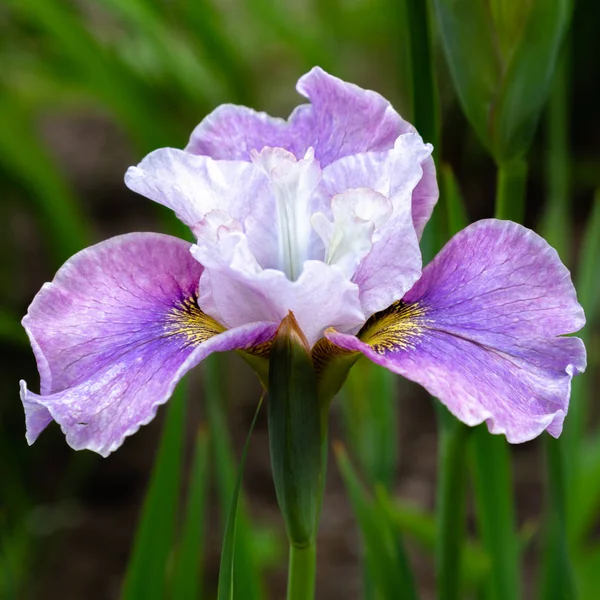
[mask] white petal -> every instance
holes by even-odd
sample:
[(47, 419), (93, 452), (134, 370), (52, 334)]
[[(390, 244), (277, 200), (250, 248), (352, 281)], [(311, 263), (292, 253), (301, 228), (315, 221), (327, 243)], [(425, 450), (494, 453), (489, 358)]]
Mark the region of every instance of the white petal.
[(327, 265), (320, 261), (306, 261), (300, 277), (295, 281), (291, 281), (280, 271), (270, 269), (251, 275), (247, 270), (239, 270), (234, 267), (205, 268), (201, 281), (199, 304), (205, 312), (231, 328), (235, 323), (245, 323), (264, 320), (269, 321), (280, 321), (292, 310), (310, 344), (314, 344), (322, 336), (325, 329), (331, 326), (347, 332), (355, 332), (365, 322), (365, 316), (361, 308), (358, 286), (350, 282), (338, 267)]
[(370, 189), (362, 188), (344, 192), (333, 197), (331, 204), (331, 210), (333, 217), (332, 224), (323, 213), (317, 213), (312, 216), (311, 221), (313, 227), (323, 241), (326, 247), (326, 263), (337, 265), (346, 275), (350, 279), (354, 274), (358, 266), (371, 250), (377, 230), (385, 224), (392, 214), (392, 204), (386, 197)]
[(304, 159), (298, 160), (289, 152), (280, 148), (264, 148), (260, 153), (251, 151), (252, 162), (265, 173), (270, 180), (272, 191), (276, 201), (276, 214), (271, 215), (270, 219), (276, 219), (278, 239), (278, 250), (279, 260), (277, 265), (272, 265), (285, 273), (293, 281), (299, 277), (304, 261), (311, 257), (311, 243), (313, 232), (310, 226), (310, 217), (314, 210), (312, 199), (321, 177), (321, 170), (312, 150), (308, 151)]

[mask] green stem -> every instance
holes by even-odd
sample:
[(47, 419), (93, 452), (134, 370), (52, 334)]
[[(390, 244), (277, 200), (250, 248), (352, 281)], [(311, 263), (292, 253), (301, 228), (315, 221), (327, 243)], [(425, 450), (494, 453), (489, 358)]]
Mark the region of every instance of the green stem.
[(546, 435), (545, 444), (549, 488), (547, 494), (548, 513), (546, 542), (540, 589), (540, 598), (547, 600), (560, 600), (564, 598), (577, 598), (570, 557), (569, 546), (567, 540), (567, 524), (566, 520), (567, 510), (566, 477), (564, 445), (563, 440), (555, 440)]
[(313, 540), (308, 546), (302, 547), (290, 546), (287, 596), (287, 600), (314, 600), (316, 569), (316, 544)]
[(439, 464), (438, 471), (436, 559), (437, 600), (459, 600), (461, 592), (461, 583), (460, 579), (462, 551), (466, 517), (465, 506), (466, 481), (465, 474), (466, 445), (468, 428), (459, 421), (440, 418)]
[(472, 439), (474, 485), (477, 519), (482, 542), (492, 562), (492, 568), (486, 586), (486, 598), (497, 600), (517, 600), (521, 597), (519, 570), (520, 550), (518, 538), (516, 534), (510, 456), (507, 443), (503, 436), (489, 434), (484, 424), (473, 430)]
[(525, 197), (527, 178), (527, 163), (521, 159), (516, 160), (498, 165), (496, 196), (496, 207), (495, 216), (499, 219), (506, 219), (521, 223), (524, 216)]
[[(434, 63), (430, 16), (428, 2), (411, 0), (405, 0), (404, 4), (407, 24), (402, 30), (408, 32), (409, 44), (410, 68), (412, 87), (412, 122), (423, 139), (434, 146), (434, 158), (439, 161), (441, 156), (440, 137), (439, 102), (434, 72)], [(439, 251), (448, 239), (448, 233), (445, 200), (442, 195), (424, 232), (421, 242), (424, 263), (428, 263)], [(394, 13), (401, 14), (399, 10), (395, 9)]]

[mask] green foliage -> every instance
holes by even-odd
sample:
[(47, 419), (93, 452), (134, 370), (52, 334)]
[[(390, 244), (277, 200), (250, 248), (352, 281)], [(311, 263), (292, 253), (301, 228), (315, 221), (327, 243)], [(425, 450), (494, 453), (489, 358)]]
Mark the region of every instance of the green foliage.
[(361, 533), (368, 570), (375, 588), (381, 598), (402, 598), (408, 600), (416, 600), (418, 596), (410, 566), (404, 550), (399, 531), (394, 528), (387, 512), (381, 509), (377, 502), (370, 498), (360, 481), (345, 450), (341, 444), (337, 444), (334, 448), (339, 470), (342, 476)]
[[(218, 496), (222, 515), (230, 515), (231, 502), (235, 495), (237, 466), (224, 411), (225, 400), (223, 371), (219, 356), (211, 355), (205, 362), (206, 408), (209, 428), (211, 432), (212, 451), (217, 467), (215, 471)], [(264, 595), (259, 566), (259, 557), (256, 552), (255, 539), (256, 535), (251, 527), (242, 495), (239, 499), (235, 517), (236, 527), (234, 550), (235, 554), (236, 576), (235, 598), (241, 600), (260, 600)], [(225, 516), (223, 520), (226, 528), (228, 521)]]
[(516, 600), (520, 597), (520, 546), (515, 527), (513, 488), (509, 449), (504, 437), (490, 434), (485, 425), (479, 425), (473, 433), (471, 439), (471, 459), (473, 467), (474, 487), (478, 527), (484, 547), (491, 560), (490, 578), (485, 582), (486, 600)]
[[(38, 224), (43, 246), (56, 266), (96, 237), (90, 211), (39, 130), (43, 118), (54, 111), (70, 114), (84, 108), (114, 121), (138, 157), (160, 146), (183, 146), (192, 127), (220, 101), (282, 109), (296, 103), (278, 92), (301, 72), (316, 64), (389, 95), (397, 106), (411, 106), (408, 116), (426, 140), (434, 143), (442, 198), (422, 242), (427, 260), (453, 234), (469, 223), (460, 188), (473, 197), (472, 183), (458, 157), (443, 150), (454, 166), (441, 165), (440, 117), (454, 118), (452, 99), (439, 76), (431, 33), (438, 30), (460, 103), (476, 133), (499, 165), (497, 217), (523, 219), (527, 169), (535, 188), (540, 169), (539, 161), (526, 155), (548, 92), (572, 10), (569, 0), (434, 0), (431, 15), (426, 2), (381, 0), (344, 3), (337, 0), (279, 5), (263, 0), (219, 4), (213, 0), (106, 0), (96, 3), (63, 0), (7, 0), (1, 15), (3, 81), (0, 92), (0, 170), (4, 204), (31, 213)], [(439, 591), (441, 596), (463, 588), (487, 599), (519, 598), (519, 563), (523, 542), (515, 530), (510, 456), (504, 441), (479, 428), (470, 441), (470, 472), (457, 474), (460, 454), (442, 430), (440, 489), (464, 493), (464, 477), (472, 472), (478, 533), (472, 538), (464, 534), (460, 494), (455, 495), (455, 510), (432, 515), (391, 497), (398, 465), (397, 440), (398, 407), (394, 397), (394, 376), (363, 361), (354, 367), (343, 407), (351, 451), (368, 485), (362, 485), (342, 448), (337, 457), (364, 540), (367, 573), (373, 580), (372, 598), (417, 597), (399, 535), (409, 537), (449, 569), (457, 567), (456, 577)], [(596, 428), (588, 432), (592, 416), (593, 378), (598, 366), (597, 330), (600, 320), (600, 194), (597, 198), (579, 250), (573, 198), (585, 195), (585, 186), (598, 185), (594, 156), (574, 165), (569, 146), (573, 55), (566, 53), (548, 109), (546, 155), (548, 207), (540, 229), (566, 262), (577, 256), (576, 283), (589, 322), (581, 335), (589, 348), (589, 372), (573, 381), (570, 413), (560, 443), (548, 439), (549, 479), (548, 511), (536, 526), (544, 551), (540, 598), (573, 597), (595, 600), (600, 582), (600, 551), (595, 540), (600, 506), (600, 440)], [(235, 600), (263, 600), (262, 572), (267, 564), (282, 565), (284, 554), (277, 536), (250, 523), (226, 418), (222, 371), (215, 356), (207, 363), (207, 430), (199, 432), (186, 502), (180, 496), (184, 404), (181, 386), (172, 402), (142, 513), (123, 593), (125, 598), (184, 598), (213, 597), (201, 577), (208, 470), (215, 475), (219, 508), (227, 521), (220, 592), (229, 598), (235, 565)], [(0, 597), (19, 598), (39, 567), (36, 556), (53, 543), (32, 537), (26, 521), (37, 500), (29, 462), (18, 457), (5, 468), (0, 517)], [(27, 343), (12, 302), (4, 307), (16, 285), (4, 278), (0, 311), (0, 337), (11, 351)], [(169, 215), (167, 228), (185, 237), (190, 234)], [(2, 457), (37, 451), (3, 447)], [(186, 505), (177, 542), (177, 507)], [(577, 592), (567, 586), (572, 558)], [(9, 401), (20, 410), (15, 391)], [(29, 299), (18, 298), (20, 311)]]
[(365, 359), (361, 359), (352, 368), (340, 400), (347, 437), (353, 454), (357, 457), (360, 467), (372, 486), (381, 483), (388, 491), (392, 487), (399, 460), (398, 441), (398, 400), (396, 392), (397, 375)]
[(180, 538), (173, 570), (172, 590), (171, 595), (174, 600), (200, 600), (202, 596), (202, 561), (204, 556), (206, 532), (205, 523), (209, 475), (209, 431), (203, 426), (196, 435), (194, 454), (187, 498), (186, 513), (181, 527)]
[(181, 469), (186, 407), (186, 383), (180, 383), (169, 403), (164, 430), (144, 504), (120, 600), (163, 600), (166, 594), (167, 584), (167, 566), (174, 540), (181, 478)]
[(570, 0), (530, 0), (523, 2), (452, 0), (433, 0), (446, 58), (465, 114), (481, 140), (500, 165), (522, 158), (529, 148), (540, 114), (548, 95), (560, 49), (569, 25), (571, 10)]
[[(244, 447), (241, 458), (231, 501), (231, 505), (228, 516), (224, 534), (221, 558), (217, 596), (217, 600), (235, 600), (234, 589), (239, 586), (241, 580), (235, 577), (235, 565), (236, 557), (238, 553), (236, 549), (236, 528), (240, 495), (242, 486), (243, 471), (245, 464), (252, 434), (262, 403), (262, 397), (258, 404)], [(242, 587), (242, 595), (244, 591)]]

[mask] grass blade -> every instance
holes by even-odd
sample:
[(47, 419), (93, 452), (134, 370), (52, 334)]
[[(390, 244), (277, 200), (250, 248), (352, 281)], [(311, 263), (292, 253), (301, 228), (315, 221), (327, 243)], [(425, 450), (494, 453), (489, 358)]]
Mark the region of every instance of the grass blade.
[(167, 563), (172, 550), (180, 489), (181, 469), (185, 424), (186, 392), (187, 386), (183, 381), (178, 386), (169, 403), (164, 429), (144, 504), (120, 600), (163, 600), (165, 596)]
[(461, 596), (462, 590), (461, 571), (466, 522), (466, 476), (464, 468), (466, 453), (467, 437), (470, 429), (454, 418), (440, 418), (439, 430), (437, 510), (436, 576), (438, 595), (438, 600), (458, 600)]
[(366, 562), (375, 587), (382, 598), (401, 598), (405, 600), (417, 600), (418, 596), (411, 568), (398, 533), (389, 521), (387, 513), (368, 496), (355, 471), (342, 444), (334, 444), (334, 449), (339, 469), (345, 484), (347, 492), (363, 538)]
[[(223, 516), (229, 514), (230, 503), (235, 491), (236, 471), (236, 463), (224, 412), (225, 401), (222, 389), (222, 379), (218, 355), (211, 355), (205, 362), (206, 407), (209, 426), (211, 432), (213, 456), (216, 464), (217, 490)], [(235, 552), (237, 592), (235, 598), (239, 600), (259, 600), (264, 596), (251, 526), (246, 511), (242, 494), (239, 503), (236, 520)]]
[(488, 554), (492, 563), (489, 579), (486, 584), (486, 598), (496, 600), (516, 600), (521, 597), (519, 572), (520, 546), (515, 527), (510, 456), (508, 445), (504, 437), (490, 434), (485, 425), (480, 425), (473, 431), (471, 441), (475, 498), (478, 524), (484, 547)]
[(358, 361), (350, 371), (341, 404), (347, 436), (353, 453), (358, 459), (360, 467), (372, 486), (381, 483), (387, 490), (391, 489), (398, 464), (398, 401), (395, 391), (397, 375), (365, 359)]
[(447, 212), (449, 237), (453, 236), (467, 226), (470, 222), (463, 197), (461, 193), (453, 171), (450, 165), (446, 164), (442, 164), (441, 171), (441, 192), (443, 195)]
[(220, 566), (218, 587), (217, 600), (234, 600), (234, 573), (235, 559), (237, 554), (235, 546), (236, 529), (239, 501), (241, 491), (243, 472), (246, 460), (251, 437), (262, 403), (264, 396), (259, 401), (244, 447), (238, 468), (238, 473), (231, 501), (231, 506), (225, 530)]
[(182, 525), (182, 534), (174, 569), (172, 596), (173, 600), (200, 600), (202, 585), (202, 561), (204, 550), (205, 527), (204, 522), (208, 488), (208, 480), (209, 434), (208, 429), (202, 427), (196, 436), (194, 457), (192, 468), (187, 503), (186, 515)]
[(86, 245), (89, 238), (88, 227), (69, 188), (48, 154), (31, 128), (31, 117), (20, 105), (17, 97), (0, 90), (0, 160), (7, 168), (31, 194), (31, 199), (36, 202), (41, 224), (46, 230), (46, 235), (51, 242), (51, 247), (59, 264)]

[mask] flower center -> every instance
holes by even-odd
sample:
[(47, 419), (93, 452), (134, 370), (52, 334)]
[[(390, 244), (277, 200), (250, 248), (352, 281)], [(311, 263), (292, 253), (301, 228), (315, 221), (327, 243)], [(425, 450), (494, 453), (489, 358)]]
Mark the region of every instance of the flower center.
[(255, 151), (251, 154), (252, 160), (268, 176), (275, 201), (278, 248), (277, 266), (292, 281), (296, 281), (302, 271), (304, 261), (310, 257), (310, 248), (312, 233), (310, 222), (312, 211), (312, 199), (321, 177), (321, 173), (318, 162), (314, 160), (314, 150), (310, 147), (303, 159), (299, 160), (292, 154), (280, 148), (265, 148), (259, 153)]

